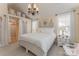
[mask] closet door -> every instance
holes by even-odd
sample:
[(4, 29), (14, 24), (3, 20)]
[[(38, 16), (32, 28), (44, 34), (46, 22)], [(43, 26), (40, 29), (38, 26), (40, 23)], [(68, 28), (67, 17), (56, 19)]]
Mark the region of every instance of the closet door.
[(31, 33), (32, 31), (32, 20), (30, 19), (26, 19), (27, 21), (27, 33)]
[(31, 20), (26, 18), (22, 19), (24, 18), (20, 19), (19, 24), (20, 32), (19, 30), (20, 35), (24, 34), (31, 33)]
[(20, 36), (22, 34), (26, 34), (27, 32), (27, 20), (25, 19), (20, 19), (19, 22), (19, 30)]
[(19, 18), (13, 17), (10, 16), (9, 19), (9, 23), (8, 21), (9, 28), (8, 26), (9, 30), (9, 43), (16, 43), (18, 41), (19, 29)]
[(25, 19), (23, 20), (22, 21), (22, 34), (27, 34), (27, 20)]
[(6, 39), (7, 41), (6, 34), (6, 17), (4, 15), (0, 15), (0, 46), (5, 46), (6, 44)]

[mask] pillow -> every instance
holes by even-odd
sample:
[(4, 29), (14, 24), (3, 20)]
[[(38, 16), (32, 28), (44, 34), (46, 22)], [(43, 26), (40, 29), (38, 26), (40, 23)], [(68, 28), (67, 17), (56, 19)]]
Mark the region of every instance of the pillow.
[(50, 34), (54, 33), (54, 28), (40, 28), (39, 27), (38, 32), (42, 32), (45, 33)]

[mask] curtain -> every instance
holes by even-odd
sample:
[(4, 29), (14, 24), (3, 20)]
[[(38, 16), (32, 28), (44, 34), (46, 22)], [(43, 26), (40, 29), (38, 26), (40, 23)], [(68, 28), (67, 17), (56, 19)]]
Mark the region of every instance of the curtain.
[[(70, 21), (71, 13), (64, 13), (66, 14), (61, 14), (57, 16), (58, 20), (58, 30), (60, 30), (60, 33), (57, 34), (61, 34), (61, 30), (63, 29), (69, 32), (69, 36), (70, 34)], [(66, 34), (66, 33), (65, 32), (65, 34)]]
[(75, 23), (76, 23), (75, 19), (76, 20), (75, 16), (75, 12), (71, 12), (71, 17), (70, 26), (71, 24), (70, 31), (70, 35), (71, 33), (70, 40), (71, 38), (70, 42), (75, 42), (76, 32)]
[(74, 27), (74, 13), (72, 12), (67, 12), (69, 13), (65, 13), (57, 15), (57, 34), (61, 34), (60, 35), (64, 32), (64, 34), (69, 36), (69, 40), (66, 42), (73, 42), (74, 38), (74, 30), (75, 32)]

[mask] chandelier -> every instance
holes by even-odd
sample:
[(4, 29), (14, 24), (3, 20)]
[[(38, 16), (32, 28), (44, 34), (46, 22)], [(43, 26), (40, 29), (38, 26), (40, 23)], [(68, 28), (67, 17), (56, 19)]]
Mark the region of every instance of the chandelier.
[(39, 13), (39, 10), (36, 4), (32, 3), (30, 4), (28, 4), (28, 14), (35, 15)]

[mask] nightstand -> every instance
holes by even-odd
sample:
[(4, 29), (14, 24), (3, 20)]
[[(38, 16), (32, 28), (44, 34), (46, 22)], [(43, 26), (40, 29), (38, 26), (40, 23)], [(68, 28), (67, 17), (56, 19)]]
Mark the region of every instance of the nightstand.
[(63, 46), (65, 44), (69, 43), (69, 39), (70, 39), (68, 35), (57, 35), (57, 45), (59, 46)]

